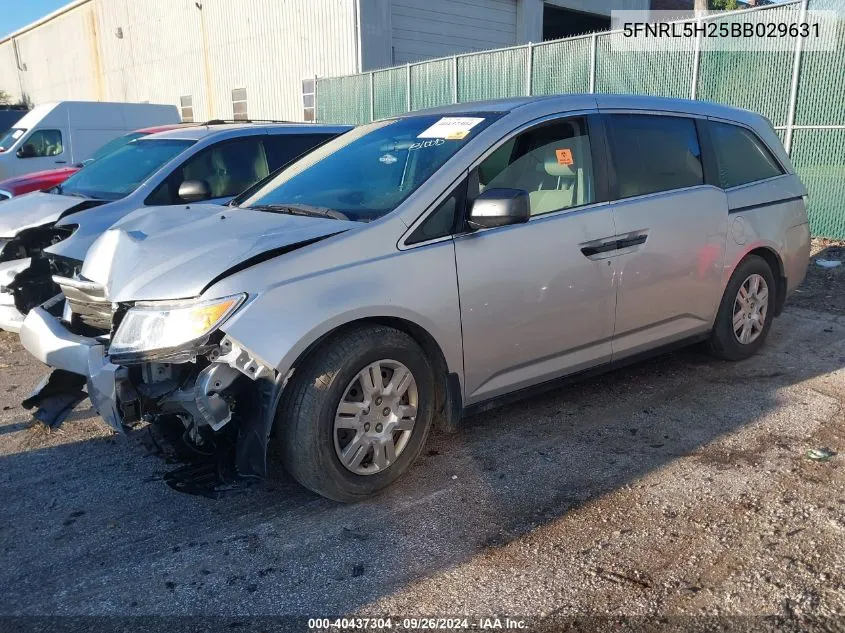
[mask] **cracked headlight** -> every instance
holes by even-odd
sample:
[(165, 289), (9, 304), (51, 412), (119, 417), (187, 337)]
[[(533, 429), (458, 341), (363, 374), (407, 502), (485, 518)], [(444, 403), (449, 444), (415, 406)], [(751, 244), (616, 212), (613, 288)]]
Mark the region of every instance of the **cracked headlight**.
[(155, 302), (138, 304), (126, 313), (109, 347), (109, 356), (117, 358), (122, 357), (166, 358), (181, 355), (204, 344), (209, 336), (242, 304), (247, 295), (240, 294), (219, 299), (176, 302)]

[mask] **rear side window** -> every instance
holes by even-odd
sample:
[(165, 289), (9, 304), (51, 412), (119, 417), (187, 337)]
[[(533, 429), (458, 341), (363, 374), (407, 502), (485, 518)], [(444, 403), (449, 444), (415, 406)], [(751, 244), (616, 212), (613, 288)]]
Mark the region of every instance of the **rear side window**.
[(334, 134), (284, 134), (266, 136), (264, 141), (269, 167), (271, 172), (276, 170), (335, 136)]
[(610, 144), (617, 177), (619, 198), (625, 198), (701, 185), (704, 181), (700, 146), (695, 123), (692, 119), (679, 117), (644, 115), (609, 115), (608, 122)]
[(735, 125), (711, 122), (710, 127), (716, 158), (721, 188), (726, 189), (778, 176), (785, 173), (771, 153), (751, 131)]

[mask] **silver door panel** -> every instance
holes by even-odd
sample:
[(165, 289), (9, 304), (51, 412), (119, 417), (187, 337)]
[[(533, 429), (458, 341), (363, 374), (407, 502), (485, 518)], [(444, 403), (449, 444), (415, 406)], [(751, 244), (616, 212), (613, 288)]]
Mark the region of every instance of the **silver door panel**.
[(538, 216), (526, 224), (488, 230), (457, 237), (455, 241), (464, 346), (466, 402), (470, 404), (595, 365), (610, 360), (615, 299), (613, 258), (590, 259), (581, 252), (582, 245), (613, 237), (614, 229), (611, 207), (605, 204), (574, 211)]
[(701, 186), (620, 201), (614, 205), (614, 217), (618, 235), (646, 235), (645, 242), (618, 252), (618, 284), (616, 321), (613, 349), (614, 360), (708, 330), (712, 326), (721, 296), (728, 214), (725, 193), (713, 186)]

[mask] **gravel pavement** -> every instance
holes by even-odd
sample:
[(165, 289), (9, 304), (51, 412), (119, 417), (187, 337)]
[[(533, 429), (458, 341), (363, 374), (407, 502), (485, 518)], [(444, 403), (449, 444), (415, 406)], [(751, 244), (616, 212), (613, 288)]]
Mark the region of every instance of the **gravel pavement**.
[[(0, 543), (0, 615), (340, 615), (344, 614), (451, 615), (515, 614), (554, 617), (589, 614), (632, 615), (735, 615), (826, 616), (845, 612), (845, 315), (790, 307), (776, 323), (761, 355), (736, 365), (713, 360), (695, 347), (468, 419), (458, 434), (435, 436), (412, 471), (379, 498), (355, 505), (338, 505), (307, 492), (280, 471), (264, 486), (214, 499), (180, 494), (163, 483), (162, 476), (176, 467), (153, 453), (148, 427), (117, 437), (83, 404), (57, 432), (35, 428), (19, 403), (44, 372), (11, 335), (0, 333)], [(840, 454), (823, 463), (806, 458), (807, 449), (828, 447)]]

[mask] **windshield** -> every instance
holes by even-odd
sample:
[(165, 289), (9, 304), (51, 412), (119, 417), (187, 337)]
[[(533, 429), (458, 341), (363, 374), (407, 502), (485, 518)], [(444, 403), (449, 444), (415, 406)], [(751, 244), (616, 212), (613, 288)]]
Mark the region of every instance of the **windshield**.
[(263, 207), (293, 205), (330, 209), (356, 221), (372, 221), (392, 211), (436, 171), (468, 141), (502, 115), (491, 113), (477, 113), (468, 115), (443, 116), (439, 115), (418, 116), (377, 122), (359, 127), (326, 144), (292, 164), (262, 186), (236, 202), (245, 207)]
[(117, 200), (131, 193), (163, 165), (192, 145), (196, 141), (167, 139), (153, 140), (138, 139), (115, 150), (100, 160), (88, 165), (72, 176), (56, 189), (57, 193), (110, 200)]
[(0, 152), (6, 151), (13, 146), (18, 139), (25, 134), (27, 130), (22, 128), (10, 128), (0, 140)]
[(133, 132), (116, 138), (99, 148), (90, 158), (85, 161), (85, 165), (100, 159), (136, 139), (137, 139), (147, 135), (140, 132)]

